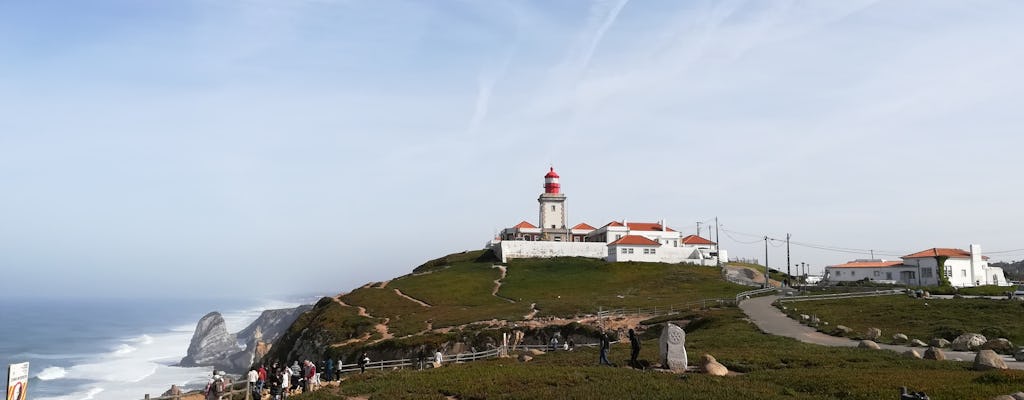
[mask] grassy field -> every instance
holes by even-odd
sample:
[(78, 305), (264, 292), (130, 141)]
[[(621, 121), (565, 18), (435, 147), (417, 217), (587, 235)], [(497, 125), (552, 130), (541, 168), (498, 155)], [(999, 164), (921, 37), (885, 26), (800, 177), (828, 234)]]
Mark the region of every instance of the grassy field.
[[(327, 389), (296, 397), (300, 400), (319, 399), (340, 399), (346, 396), (369, 395), (371, 399), (444, 399), (448, 396), (464, 399), (617, 399), (629, 398), (662, 399), (694, 398), (707, 399), (851, 399), (862, 400), (895, 399), (898, 386), (925, 391), (934, 399), (986, 399), (1020, 390), (1024, 385), (1024, 371), (974, 372), (967, 363), (910, 360), (891, 352), (849, 348), (828, 348), (805, 344), (789, 339), (760, 334), (736, 309), (708, 311), (703, 317), (707, 320), (687, 336), (687, 349), (692, 363), (703, 353), (711, 353), (732, 370), (743, 372), (737, 377), (712, 377), (700, 374), (674, 375), (658, 372), (596, 366), (597, 351), (589, 348), (543, 355), (526, 364), (507, 359), (476, 362), (423, 371), (374, 372), (352, 376), (336, 389)], [(613, 346), (610, 358), (620, 366), (626, 363), (628, 348), (621, 343)], [(657, 341), (645, 341), (640, 359), (657, 360)]]
[(723, 281), (718, 268), (687, 265), (644, 263), (608, 263), (598, 260), (577, 258), (511, 260), (508, 264), (508, 273), (499, 295), (525, 302), (535, 302), (541, 316), (569, 316), (594, 313), (600, 308), (668, 306), (708, 298), (732, 297), (749, 288)]
[(951, 340), (963, 332), (981, 333), (990, 338), (1004, 337), (1017, 344), (1024, 344), (1024, 304), (1017, 301), (978, 299), (915, 299), (901, 295), (787, 303), (787, 313), (794, 318), (799, 318), (799, 314), (816, 315), (833, 326), (841, 324), (851, 328), (861, 335), (870, 327), (880, 328), (883, 333), (882, 342), (891, 342), (892, 334), (899, 333), (928, 342), (931, 338), (940, 337)]

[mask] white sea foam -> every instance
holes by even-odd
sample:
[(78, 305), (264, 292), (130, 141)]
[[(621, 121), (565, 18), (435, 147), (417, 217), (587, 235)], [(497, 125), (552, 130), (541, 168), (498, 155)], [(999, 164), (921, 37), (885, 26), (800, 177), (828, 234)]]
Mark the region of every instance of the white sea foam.
[(45, 381), (53, 380), (63, 378), (67, 375), (67, 371), (64, 368), (53, 366), (44, 369), (36, 375), (36, 378)]
[[(134, 337), (126, 338), (109, 353), (87, 357), (87, 362), (81, 362), (66, 368), (53, 367), (45, 369), (36, 376), (41, 380), (54, 379), (77, 379), (89, 381), (73, 393), (56, 397), (39, 398), (42, 400), (94, 400), (142, 398), (145, 393), (158, 396), (174, 384), (185, 389), (201, 389), (208, 380), (211, 369), (207, 367), (187, 368), (172, 366), (186, 354), (195, 326), (196, 321), (186, 325), (175, 326), (169, 331), (157, 334), (152, 333)], [(263, 310), (294, 307), (299, 303), (272, 301), (260, 306), (235, 312), (222, 312), (229, 332), (237, 332), (257, 318)]]

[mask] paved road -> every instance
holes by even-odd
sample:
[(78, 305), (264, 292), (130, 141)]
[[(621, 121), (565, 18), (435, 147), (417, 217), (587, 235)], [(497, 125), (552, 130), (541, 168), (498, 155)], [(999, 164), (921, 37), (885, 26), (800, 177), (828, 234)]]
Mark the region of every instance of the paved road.
[[(860, 342), (855, 340), (823, 334), (790, 318), (772, 305), (779, 296), (765, 296), (742, 301), (739, 306), (752, 322), (765, 333), (793, 338), (806, 343), (837, 347), (856, 347)], [(944, 351), (947, 359), (959, 361), (972, 362), (977, 354), (975, 352)], [(914, 348), (923, 354), (924, 348), (915, 348), (907, 346), (879, 344), (881, 348), (901, 353)], [(1010, 369), (1024, 370), (1024, 362), (1019, 362), (1008, 356), (1003, 357)]]

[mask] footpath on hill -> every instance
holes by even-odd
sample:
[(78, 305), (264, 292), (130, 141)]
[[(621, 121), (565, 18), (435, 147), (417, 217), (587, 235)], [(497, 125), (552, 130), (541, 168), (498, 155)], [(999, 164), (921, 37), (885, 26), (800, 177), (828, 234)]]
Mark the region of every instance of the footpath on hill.
[[(765, 296), (742, 301), (739, 306), (747, 316), (762, 332), (773, 335), (789, 337), (805, 343), (836, 347), (858, 347), (859, 341), (841, 337), (836, 337), (819, 332), (813, 328), (803, 325), (789, 317), (772, 305), (780, 296)], [(948, 360), (971, 362), (975, 360), (976, 352), (951, 351), (943, 350)], [(927, 348), (885, 344), (879, 343), (880, 348), (901, 353), (913, 349), (920, 351)], [(1012, 357), (1002, 357), (1010, 369), (1024, 370), (1024, 362), (1015, 361)]]

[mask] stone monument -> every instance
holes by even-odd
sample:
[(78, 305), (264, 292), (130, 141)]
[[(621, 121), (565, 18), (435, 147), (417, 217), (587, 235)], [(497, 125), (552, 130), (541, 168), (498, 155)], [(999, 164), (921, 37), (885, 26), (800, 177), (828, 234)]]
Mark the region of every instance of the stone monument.
[(685, 345), (685, 331), (681, 328), (671, 323), (667, 323), (661, 335), (659, 342), (659, 348), (662, 367), (684, 373), (688, 363)]

